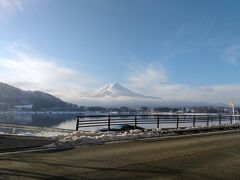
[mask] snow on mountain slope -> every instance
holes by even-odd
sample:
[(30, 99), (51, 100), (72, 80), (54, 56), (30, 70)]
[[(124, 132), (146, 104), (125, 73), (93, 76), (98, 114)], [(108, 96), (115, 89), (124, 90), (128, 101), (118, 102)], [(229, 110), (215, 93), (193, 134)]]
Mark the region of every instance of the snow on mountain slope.
[(117, 83), (113, 83), (111, 84), (105, 85), (105, 86), (95, 91), (92, 95), (94, 97), (124, 97), (141, 98), (147, 98), (154, 99), (154, 97), (146, 96), (136, 93), (128, 89)]

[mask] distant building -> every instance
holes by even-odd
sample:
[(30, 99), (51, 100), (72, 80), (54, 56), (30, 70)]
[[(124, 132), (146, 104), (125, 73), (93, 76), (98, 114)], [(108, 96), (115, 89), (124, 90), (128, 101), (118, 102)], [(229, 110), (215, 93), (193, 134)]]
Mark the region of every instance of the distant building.
[(19, 105), (15, 106), (15, 109), (18, 110), (32, 110), (33, 105), (31, 104), (27, 104), (29, 105)]

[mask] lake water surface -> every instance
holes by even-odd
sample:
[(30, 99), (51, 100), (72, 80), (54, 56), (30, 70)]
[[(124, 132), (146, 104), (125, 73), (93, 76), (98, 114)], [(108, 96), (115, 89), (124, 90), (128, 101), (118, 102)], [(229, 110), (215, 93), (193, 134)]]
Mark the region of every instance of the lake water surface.
[[(58, 128), (71, 129), (75, 129), (76, 124), (76, 120), (77, 114), (69, 113), (23, 113), (1, 113), (0, 116), (0, 123), (16, 124), (20, 125), (24, 125), (42, 127), (49, 127), (54, 128), (54, 127)], [(75, 122), (75, 126), (74, 127), (72, 123), (72, 126), (64, 127), (60, 124), (63, 124), (67, 122)]]

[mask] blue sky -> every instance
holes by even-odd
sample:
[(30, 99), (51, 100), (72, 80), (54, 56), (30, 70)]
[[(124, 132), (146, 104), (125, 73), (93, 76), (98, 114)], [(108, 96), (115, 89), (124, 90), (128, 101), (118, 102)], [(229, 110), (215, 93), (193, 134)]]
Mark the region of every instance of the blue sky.
[(233, 100), (240, 103), (240, 21), (240, 1), (236, 0), (156, 0), (98, 0), (33, 0), (0, 0), (0, 80), (17, 86), (26, 89), (47, 91), (71, 101), (110, 82), (118, 82), (142, 94), (152, 95), (167, 99), (178, 99), (215, 102), (227, 102)]

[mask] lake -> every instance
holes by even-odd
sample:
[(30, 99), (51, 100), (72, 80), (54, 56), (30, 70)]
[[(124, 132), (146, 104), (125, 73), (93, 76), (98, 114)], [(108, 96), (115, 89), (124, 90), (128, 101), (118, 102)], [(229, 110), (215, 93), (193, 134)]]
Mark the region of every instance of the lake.
[[(78, 114), (72, 113), (0, 113), (0, 122), (3, 123), (14, 124), (31, 126), (44, 127), (58, 128), (69, 129), (75, 129), (76, 123), (76, 118)], [(63, 124), (67, 122), (72, 122), (71, 125), (66, 126), (68, 125), (66, 124), (65, 128), (62, 124)]]

